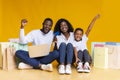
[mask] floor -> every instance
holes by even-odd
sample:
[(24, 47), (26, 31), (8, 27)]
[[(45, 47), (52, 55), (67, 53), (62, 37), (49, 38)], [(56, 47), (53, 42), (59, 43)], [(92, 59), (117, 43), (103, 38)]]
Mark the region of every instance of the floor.
[(62, 75), (58, 74), (57, 68), (55, 64), (54, 66), (53, 64), (54, 70), (53, 72), (50, 72), (38, 70), (30, 69), (32, 70), (9, 70), (11, 71), (0, 70), (0, 80), (120, 80), (120, 70), (108, 69), (98, 69), (93, 67), (90, 73), (77, 73), (77, 72), (73, 66), (72, 69), (72, 74), (70, 75)]

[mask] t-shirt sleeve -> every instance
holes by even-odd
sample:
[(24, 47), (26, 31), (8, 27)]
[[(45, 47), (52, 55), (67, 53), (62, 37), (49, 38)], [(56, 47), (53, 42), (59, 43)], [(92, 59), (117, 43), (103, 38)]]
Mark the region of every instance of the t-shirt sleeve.
[(82, 38), (83, 39), (81, 40), (86, 42), (88, 39), (88, 38), (85, 33)]
[(74, 40), (72, 44), (74, 48), (75, 46), (76, 48), (76, 44)]
[(20, 43), (23, 44), (27, 44), (29, 42), (33, 42), (33, 32), (28, 33), (25, 37), (24, 33), (24, 29), (20, 29)]

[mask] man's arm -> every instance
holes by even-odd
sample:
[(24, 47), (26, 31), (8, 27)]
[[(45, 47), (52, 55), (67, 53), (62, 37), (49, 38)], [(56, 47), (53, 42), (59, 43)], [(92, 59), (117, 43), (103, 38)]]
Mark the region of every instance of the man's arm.
[(100, 16), (100, 14), (97, 14), (93, 19), (88, 27), (87, 31), (85, 33), (88, 38), (88, 36), (95, 22)]
[(32, 38), (31, 33), (27, 34), (27, 36), (25, 36), (24, 32), (24, 28), (26, 25), (28, 21), (26, 19), (22, 19), (21, 22), (20, 32), (20, 36), (19, 39), (21, 44), (27, 44), (28, 42), (32, 42)]
[(26, 25), (28, 21), (26, 19), (22, 19), (21, 22), (21, 29), (25, 29), (24, 28)]

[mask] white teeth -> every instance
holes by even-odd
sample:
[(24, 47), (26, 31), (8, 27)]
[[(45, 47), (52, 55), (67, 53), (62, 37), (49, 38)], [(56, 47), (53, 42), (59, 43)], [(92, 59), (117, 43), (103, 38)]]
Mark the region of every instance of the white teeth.
[(66, 30), (66, 28), (63, 28), (63, 30)]
[(48, 29), (47, 27), (46, 29)]

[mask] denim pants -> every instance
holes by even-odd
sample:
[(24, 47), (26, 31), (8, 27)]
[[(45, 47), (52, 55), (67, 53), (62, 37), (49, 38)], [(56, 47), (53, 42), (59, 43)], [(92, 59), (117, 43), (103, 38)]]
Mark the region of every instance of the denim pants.
[(73, 45), (70, 43), (69, 43), (66, 45), (65, 43), (61, 43), (58, 51), (59, 51), (59, 59), (58, 60), (59, 64), (72, 64), (73, 58), (73, 53), (74, 55), (73, 50)]
[(29, 56), (28, 51), (18, 50), (17, 52), (16, 50), (15, 56), (21, 60), (21, 61), (34, 67), (35, 68), (39, 68), (39, 64), (49, 64), (50, 63), (59, 57), (59, 53), (55, 50), (54, 51), (49, 53), (49, 55), (43, 57), (31, 58)]
[(86, 50), (81, 51), (80, 49), (78, 52), (78, 58), (79, 58), (81, 62), (86, 63), (84, 62), (89, 62), (90, 64), (90, 56), (88, 50), (84, 49)]

